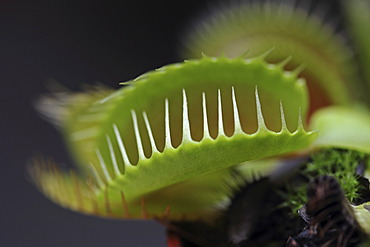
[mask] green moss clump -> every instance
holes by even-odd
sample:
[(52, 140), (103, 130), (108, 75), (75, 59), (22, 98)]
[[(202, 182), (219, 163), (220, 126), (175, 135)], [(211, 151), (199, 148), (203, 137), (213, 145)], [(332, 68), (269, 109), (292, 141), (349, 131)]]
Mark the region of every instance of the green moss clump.
[(322, 175), (327, 175), (335, 177), (343, 190), (345, 195), (350, 202), (354, 202), (360, 196), (359, 192), (362, 186), (359, 181), (359, 177), (362, 176), (361, 171), (361, 166), (364, 166), (362, 170), (366, 170), (366, 166), (370, 168), (370, 155), (356, 151), (339, 149), (324, 149), (313, 154), (298, 176), (303, 177), (307, 182), (302, 183), (298, 186), (290, 184), (286, 184), (286, 195), (287, 201), (283, 204), (292, 209), (293, 213), (297, 213), (298, 209), (302, 207), (306, 202), (306, 190), (308, 182), (312, 180), (316, 177)]

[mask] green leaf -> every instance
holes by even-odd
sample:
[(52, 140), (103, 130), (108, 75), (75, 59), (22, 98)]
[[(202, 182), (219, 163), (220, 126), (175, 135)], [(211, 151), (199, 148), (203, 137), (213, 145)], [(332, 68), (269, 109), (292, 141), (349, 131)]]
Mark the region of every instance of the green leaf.
[(367, 111), (354, 108), (349, 108), (335, 106), (324, 108), (315, 112), (311, 119), (310, 128), (319, 130), (318, 137), (312, 146), (319, 148), (328, 147), (356, 150), (361, 152), (370, 153), (370, 115)]
[(356, 217), (357, 220), (362, 228), (369, 234), (370, 234), (370, 223), (369, 225), (370, 219), (370, 202), (368, 202), (357, 206), (353, 206)]

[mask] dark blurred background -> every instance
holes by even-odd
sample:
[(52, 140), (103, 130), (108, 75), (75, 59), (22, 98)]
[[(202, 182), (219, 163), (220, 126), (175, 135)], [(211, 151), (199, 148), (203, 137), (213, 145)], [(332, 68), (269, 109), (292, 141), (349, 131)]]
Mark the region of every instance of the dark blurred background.
[(44, 197), (27, 179), (25, 167), (36, 154), (52, 157), (60, 163), (72, 164), (58, 131), (39, 117), (32, 105), (39, 95), (46, 92), (47, 85), (52, 81), (56, 81), (73, 90), (79, 90), (82, 83), (91, 83), (100, 82), (117, 89), (119, 82), (132, 79), (145, 72), (170, 63), (181, 61), (178, 54), (182, 32), (192, 24), (193, 18), (209, 8), (211, 1), (188, 0), (184, 1), (146, 1), (142, 0), (128, 1), (96, 1), (0, 0), (0, 111), (1, 115), (0, 128), (0, 152), (1, 156), (0, 179), (0, 246), (30, 246), (107, 247), (138, 246), (165, 247), (165, 229), (154, 221), (121, 221), (107, 220), (81, 215), (61, 208)]
[(61, 208), (44, 197), (27, 179), (25, 167), (34, 155), (43, 155), (55, 158), (58, 162), (72, 164), (57, 130), (39, 117), (32, 105), (39, 95), (45, 92), (50, 81), (56, 81), (73, 90), (79, 90), (82, 83), (91, 83), (100, 82), (112, 87), (118, 88), (118, 82), (132, 79), (145, 72), (167, 64), (180, 61), (177, 51), (180, 44), (182, 30), (199, 10), (207, 8), (207, 1), (190, 0), (186, 1), (146, 1), (142, 0), (128, 1), (100, 1), (0, 0), (0, 92), (1, 96), (0, 147), (1, 160), (0, 177), (0, 246), (34, 246), (41, 247), (48, 246), (89, 247), (142, 246), (165, 247), (165, 229), (155, 222), (147, 221), (115, 221), (85, 216)]

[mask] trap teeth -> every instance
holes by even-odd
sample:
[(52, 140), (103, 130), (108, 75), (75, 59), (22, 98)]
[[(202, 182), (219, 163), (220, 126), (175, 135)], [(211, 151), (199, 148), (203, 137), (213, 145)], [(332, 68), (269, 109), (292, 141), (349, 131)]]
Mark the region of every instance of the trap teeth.
[[(221, 180), (233, 181), (231, 166), (242, 162), (294, 151), (308, 146), (313, 139), (312, 133), (304, 131), (301, 117), (307, 110), (307, 89), (297, 78), (285, 75), (285, 70), (280, 66), (271, 65), (259, 58), (245, 60), (244, 58), (229, 59), (225, 57), (217, 58), (205, 58), (167, 66), (158, 70), (147, 73), (128, 86), (110, 94), (106, 93), (94, 100), (88, 94), (78, 99), (71, 96), (70, 102), (65, 104), (63, 112), (70, 112), (70, 118), (66, 119), (64, 129), (68, 143), (76, 156), (85, 177), (74, 176), (60, 171), (52, 173), (40, 169), (34, 177), (36, 183), (45, 194), (62, 206), (86, 213), (118, 218), (160, 217), (165, 214), (172, 220), (187, 219), (202, 219), (213, 213), (208, 209), (225, 204), (228, 195)], [(64, 191), (75, 191), (73, 198)], [(165, 213), (167, 208), (171, 208), (171, 214)], [(78, 103), (79, 108), (77, 113), (74, 106)], [(202, 191), (191, 195), (189, 191)], [(145, 206), (144, 214), (140, 202)], [(300, 105), (303, 113), (298, 113)]]

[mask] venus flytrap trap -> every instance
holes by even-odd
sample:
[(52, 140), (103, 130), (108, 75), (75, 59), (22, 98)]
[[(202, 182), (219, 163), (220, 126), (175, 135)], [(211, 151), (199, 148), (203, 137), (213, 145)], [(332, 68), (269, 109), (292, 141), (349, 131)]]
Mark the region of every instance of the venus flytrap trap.
[[(301, 2), (288, 3), (283, 0), (280, 4), (268, 2), (239, 3), (223, 10), (189, 37), (187, 44), (188, 52), (186, 57), (197, 57), (203, 52), (207, 55), (150, 71), (129, 82), (122, 83), (122, 88), (116, 91), (101, 87), (78, 93), (57, 93), (43, 97), (37, 106), (41, 113), (61, 130), (76, 161), (78, 171), (61, 171), (54, 162), (36, 161), (30, 172), (38, 188), (49, 198), (64, 207), (87, 214), (119, 219), (157, 219), (170, 228), (174, 226), (200, 246), (248, 246), (254, 244), (280, 246), (285, 243), (289, 246), (355, 246), (370, 235), (370, 214), (368, 181), (370, 169), (368, 162), (370, 153), (370, 119), (368, 111), (354, 105), (360, 78), (357, 74), (352, 51), (342, 38), (317, 16), (304, 10)], [(292, 210), (303, 212), (307, 207), (308, 213), (300, 213), (308, 224), (293, 227), (295, 219), (288, 213)], [(363, 44), (366, 37), (356, 29), (359, 44)], [(268, 230), (269, 221), (276, 225), (275, 234)], [(334, 204), (324, 199), (323, 195), (333, 196)], [(302, 157), (311, 157), (311, 162), (301, 162)], [(209, 238), (204, 229), (214, 233)], [(287, 229), (280, 230), (282, 221)], [(360, 162), (365, 164), (359, 173)], [(310, 192), (305, 196), (306, 186)], [(344, 232), (351, 232), (344, 238)], [(353, 19), (354, 26), (359, 20)]]
[[(271, 65), (264, 61), (265, 54), (251, 59), (237, 58), (232, 59), (203, 57), (199, 60), (190, 60), (180, 64), (169, 65), (158, 70), (145, 74), (111, 95), (102, 97), (94, 102), (87, 101), (87, 107), (80, 105), (78, 115), (75, 114), (74, 97), (65, 106), (66, 117), (57, 124), (66, 130), (66, 138), (76, 152), (77, 159), (85, 166), (85, 178), (62, 173), (36, 169), (33, 176), (45, 194), (66, 207), (86, 213), (123, 218), (165, 217), (172, 220), (185, 220), (208, 218), (217, 211), (218, 206), (227, 204), (229, 192), (224, 183), (233, 184), (233, 166), (242, 162), (290, 152), (307, 147), (314, 139), (314, 133), (304, 131), (302, 116), (307, 108), (307, 94), (304, 81), (298, 78), (294, 71), (286, 72), (279, 65)], [(62, 191), (64, 187), (74, 192), (71, 198)], [(55, 112), (43, 109), (53, 120)], [(67, 110), (73, 108), (69, 116)]]
[[(189, 33), (184, 42), (183, 57), (198, 57), (201, 52), (214, 56), (224, 54), (229, 57), (235, 57), (249, 50), (248, 56), (253, 56), (275, 46), (274, 52), (268, 58), (268, 62), (278, 62), (290, 55), (291, 59), (285, 66), (291, 68), (304, 64), (305, 68), (302, 75), (307, 80), (311, 99), (311, 110), (332, 104), (346, 105), (355, 97), (358, 84), (357, 70), (353, 62), (353, 54), (342, 35), (334, 32), (331, 26), (322, 22), (326, 16), (319, 4), (312, 6), (306, 1), (239, 1), (233, 2), (210, 15), (208, 19), (204, 20)], [(314, 9), (308, 13), (309, 8)]]

